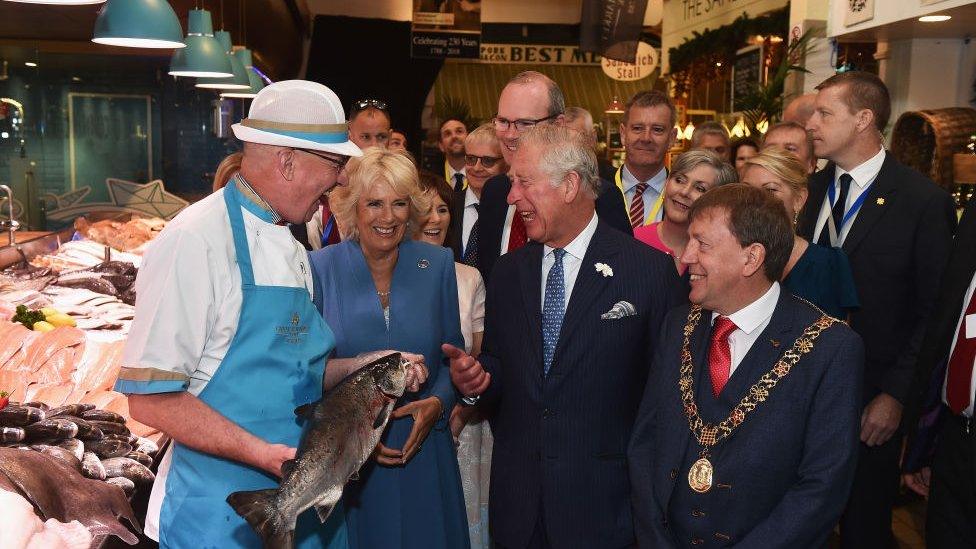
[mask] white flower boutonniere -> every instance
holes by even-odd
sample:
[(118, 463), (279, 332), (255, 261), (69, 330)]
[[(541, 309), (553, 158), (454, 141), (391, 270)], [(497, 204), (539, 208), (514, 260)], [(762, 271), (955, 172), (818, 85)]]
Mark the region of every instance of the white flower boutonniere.
[(605, 277), (613, 277), (613, 272), (612, 268), (608, 265), (603, 263), (596, 263), (595, 266), (596, 271), (600, 273)]

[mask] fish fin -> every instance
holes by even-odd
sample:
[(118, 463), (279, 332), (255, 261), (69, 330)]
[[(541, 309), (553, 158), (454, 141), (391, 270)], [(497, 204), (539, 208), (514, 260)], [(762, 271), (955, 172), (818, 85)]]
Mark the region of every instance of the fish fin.
[(373, 428), (376, 429), (382, 427), (385, 423), (389, 417), (392, 410), (392, 404), (387, 404), (381, 409), (376, 418), (373, 424)]
[(324, 524), (332, 512), (337, 502), (333, 502), (333, 503), (318, 505), (315, 506), (315, 510), (318, 515), (320, 522)]
[(274, 500), (278, 489), (264, 489), (265, 490), (235, 492), (229, 495), (226, 500), (237, 513), (247, 521), (263, 541), (265, 547), (292, 547), (295, 523), (286, 524), (286, 519), (275, 505)]
[(298, 406), (294, 411), (295, 415), (299, 417), (310, 418), (312, 417), (316, 403), (313, 402)]
[(281, 471), (283, 479), (288, 477), (294, 469), (296, 465), (296, 459), (290, 459), (283, 462), (281, 466)]
[(325, 523), (339, 501), (342, 495), (342, 485), (329, 488), (314, 505), (315, 510), (322, 524)]
[(355, 471), (350, 475), (349, 480), (353, 480), (357, 481), (360, 479), (358, 471), (359, 470)]

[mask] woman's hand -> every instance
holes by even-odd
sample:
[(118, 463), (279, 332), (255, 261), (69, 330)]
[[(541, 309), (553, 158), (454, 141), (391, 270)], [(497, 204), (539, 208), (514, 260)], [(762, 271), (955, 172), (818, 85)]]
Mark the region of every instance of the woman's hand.
[(407, 360), (410, 364), (407, 369), (406, 388), (406, 392), (418, 392), (428, 378), (428, 372), (423, 355), (405, 352), (400, 352), (402, 359)]
[(378, 463), (389, 466), (404, 465), (412, 459), (420, 449), (443, 410), (440, 399), (436, 397), (430, 397), (425, 399), (409, 403), (393, 411), (391, 419), (397, 419), (412, 416), (414, 420), (414, 425), (402, 449), (398, 450), (387, 447), (381, 444), (377, 444), (376, 459)]

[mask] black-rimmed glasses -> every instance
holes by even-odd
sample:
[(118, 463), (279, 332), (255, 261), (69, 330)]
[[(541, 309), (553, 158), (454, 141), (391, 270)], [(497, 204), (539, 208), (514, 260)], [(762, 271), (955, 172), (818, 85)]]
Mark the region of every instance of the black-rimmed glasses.
[(563, 113), (558, 113), (543, 118), (535, 119), (518, 119), (513, 121), (497, 116), (492, 120), (494, 126), (497, 131), (507, 131), (510, 127), (514, 125), (515, 129), (520, 132), (532, 127), (540, 123), (555, 119)]
[(483, 167), (489, 169), (493, 167), (497, 162), (501, 160), (501, 157), (483, 156), (471, 155), (465, 154), (464, 161), (467, 166), (475, 166), (480, 161)]
[(341, 172), (344, 168), (350, 157), (342, 156), (337, 158), (318, 153), (307, 149), (296, 148), (295, 150), (307, 153), (322, 159), (334, 166), (337, 172)]

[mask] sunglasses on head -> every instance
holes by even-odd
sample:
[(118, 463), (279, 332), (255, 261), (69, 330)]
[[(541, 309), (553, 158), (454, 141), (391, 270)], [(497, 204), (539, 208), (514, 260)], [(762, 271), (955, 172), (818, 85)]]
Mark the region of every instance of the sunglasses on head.
[(387, 107), (387, 103), (383, 101), (375, 99), (362, 99), (353, 103), (353, 109), (357, 112), (365, 110), (369, 108), (375, 108), (382, 111), (386, 111)]
[(502, 157), (483, 156), (469, 155), (465, 154), (465, 164), (468, 166), (474, 166), (480, 161), (483, 167), (491, 169)]

